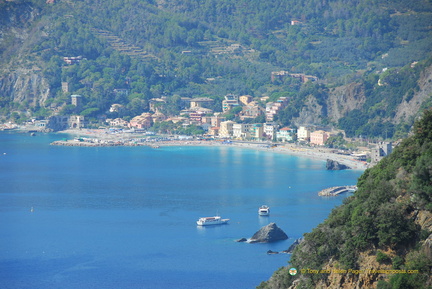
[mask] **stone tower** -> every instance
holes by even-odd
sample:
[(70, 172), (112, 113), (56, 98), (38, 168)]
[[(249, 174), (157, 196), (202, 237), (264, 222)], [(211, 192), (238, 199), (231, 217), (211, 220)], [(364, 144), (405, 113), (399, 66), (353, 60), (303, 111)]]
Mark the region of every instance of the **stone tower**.
[(80, 95), (71, 95), (71, 104), (76, 106), (77, 108), (80, 107), (81, 107), (82, 103), (82, 96)]

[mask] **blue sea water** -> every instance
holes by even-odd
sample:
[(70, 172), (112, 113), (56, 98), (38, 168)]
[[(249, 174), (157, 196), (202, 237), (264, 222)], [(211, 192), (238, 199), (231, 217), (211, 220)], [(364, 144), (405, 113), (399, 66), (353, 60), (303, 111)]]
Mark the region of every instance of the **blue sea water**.
[[(50, 142), (64, 137), (57, 134), (38, 134), (35, 138), (25, 134), (16, 134), (1, 132), (0, 137), (0, 289), (42, 288), (254, 288), (271, 276), (274, 271), (288, 263), (290, 254), (267, 255), (268, 250), (281, 251), (325, 219), (333, 208), (342, 203), (343, 195), (331, 198), (318, 197), (316, 192), (329, 186), (355, 184), (362, 171), (325, 171), (325, 162), (276, 153), (231, 147), (163, 147), (156, 149), (145, 147), (100, 147), (96, 148), (49, 146)], [(234, 242), (243, 237), (250, 238), (256, 231), (273, 221), (290, 236), (288, 240), (269, 244), (251, 244)], [(194, 223), (200, 217), (211, 216), (217, 213), (231, 222), (227, 225), (201, 228)], [(258, 217), (257, 210), (262, 203), (271, 206), (270, 217)]]

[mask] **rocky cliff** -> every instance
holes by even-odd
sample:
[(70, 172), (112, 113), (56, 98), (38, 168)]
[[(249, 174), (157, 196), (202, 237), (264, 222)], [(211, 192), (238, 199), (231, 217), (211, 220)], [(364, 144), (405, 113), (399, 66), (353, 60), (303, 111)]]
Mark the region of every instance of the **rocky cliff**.
[(421, 111), (421, 107), (429, 101), (430, 104), (432, 93), (432, 66), (425, 69), (421, 74), (420, 78), (418, 81), (418, 90), (410, 97), (408, 94), (404, 96), (404, 100), (400, 103), (396, 110), (395, 121), (397, 123), (403, 121), (408, 121), (411, 116), (417, 116), (419, 111)]
[(329, 93), (329, 97), (326, 103), (327, 107), (328, 115), (329, 119), (336, 122), (342, 117), (346, 115), (346, 113), (355, 109), (361, 109), (366, 100), (364, 92), (364, 87), (359, 83), (351, 83), (346, 85), (341, 86), (330, 89)]
[(29, 109), (36, 106), (44, 106), (45, 102), (50, 94), (50, 89), (47, 81), (44, 77), (41, 68), (38, 67), (39, 58), (32, 51), (43, 33), (41, 28), (44, 22), (39, 19), (40, 9), (31, 3), (24, 1), (8, 1), (0, 4), (0, 51), (1, 55), (0, 60), (0, 101), (1, 105), (14, 103), (21, 106), (20, 110)]
[(50, 88), (40, 69), (30, 69), (18, 68), (0, 77), (0, 94), (6, 97), (11, 101), (16, 103), (23, 104), (28, 107), (44, 106), (50, 94)]

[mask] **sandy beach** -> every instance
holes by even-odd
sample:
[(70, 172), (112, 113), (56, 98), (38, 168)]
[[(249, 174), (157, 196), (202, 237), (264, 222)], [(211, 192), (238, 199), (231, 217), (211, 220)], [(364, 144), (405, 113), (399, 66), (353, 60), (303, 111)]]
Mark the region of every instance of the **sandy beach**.
[[(330, 149), (324, 148), (304, 147), (293, 144), (281, 144), (272, 147), (271, 144), (264, 142), (257, 142), (235, 141), (225, 142), (218, 140), (196, 140), (190, 139), (178, 140), (166, 140), (157, 138), (153, 141), (149, 136), (142, 133), (109, 133), (105, 130), (97, 129), (87, 129), (73, 130), (69, 129), (57, 133), (68, 134), (74, 137), (80, 137), (96, 145), (93, 146), (104, 145), (129, 145), (134, 146), (143, 145), (152, 147), (173, 146), (231, 146), (266, 151), (271, 151), (275, 153), (287, 154), (325, 161), (330, 159), (346, 165), (351, 168), (357, 170), (364, 170), (368, 167), (367, 163), (359, 161), (348, 155), (344, 155), (335, 153)], [(141, 140), (148, 139), (144, 142), (137, 142), (137, 140)], [(73, 145), (72, 140), (68, 141), (69, 145)], [(62, 145), (67, 145), (64, 143), (56, 143)]]

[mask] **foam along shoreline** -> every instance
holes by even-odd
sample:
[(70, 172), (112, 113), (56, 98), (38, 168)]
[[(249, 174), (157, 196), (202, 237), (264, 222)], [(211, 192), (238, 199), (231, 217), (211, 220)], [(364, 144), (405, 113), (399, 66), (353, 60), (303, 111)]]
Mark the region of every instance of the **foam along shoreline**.
[(56, 141), (50, 144), (54, 145), (77, 146), (88, 146), (92, 147), (101, 146), (148, 146), (156, 148), (166, 146), (229, 146), (252, 149), (292, 155), (301, 157), (305, 157), (318, 160), (326, 161), (330, 159), (346, 165), (352, 169), (357, 170), (364, 170), (368, 167), (367, 163), (356, 160), (350, 156), (337, 154), (326, 148), (317, 148), (303, 147), (293, 144), (279, 145), (275, 147), (271, 147), (266, 143), (239, 142), (235, 141), (227, 143), (215, 140), (210, 141), (185, 139), (186, 140), (168, 140), (163, 139), (154, 140), (143, 134), (137, 134), (131, 135), (122, 133), (118, 134), (112, 133), (106, 133), (106, 130), (97, 130), (85, 129), (83, 130), (67, 130), (58, 132), (75, 136), (82, 139), (84, 141), (70, 140)]

